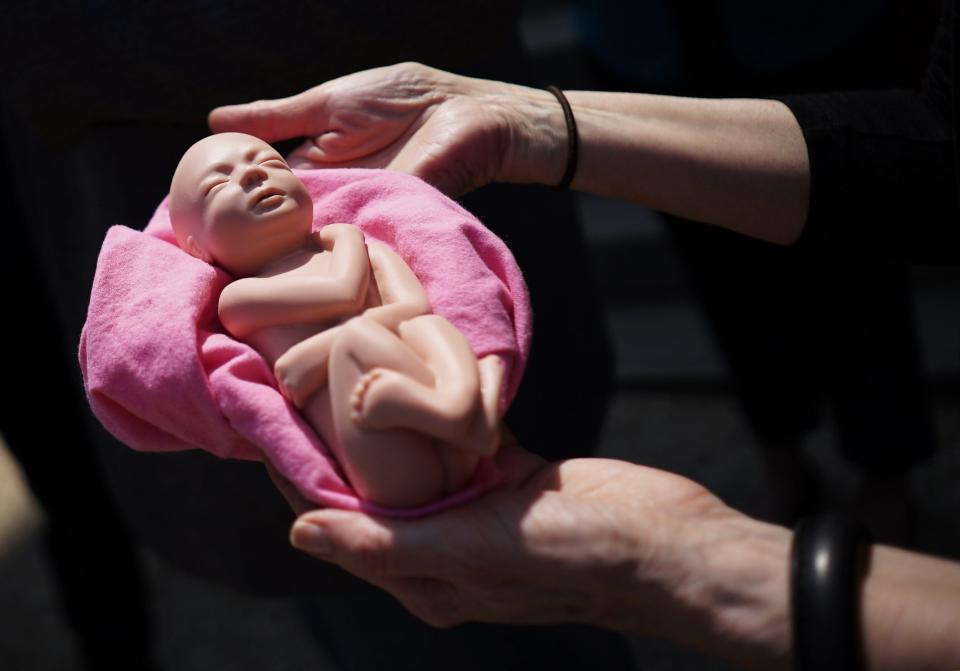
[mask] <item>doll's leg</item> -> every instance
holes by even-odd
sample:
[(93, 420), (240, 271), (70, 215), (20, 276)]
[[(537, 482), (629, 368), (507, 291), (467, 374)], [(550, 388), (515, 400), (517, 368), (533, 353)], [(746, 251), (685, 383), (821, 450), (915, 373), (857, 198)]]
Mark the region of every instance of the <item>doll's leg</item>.
[(394, 333), (368, 317), (358, 317), (344, 324), (330, 351), (328, 387), (312, 398), (305, 413), (309, 421), (328, 442), (354, 491), (363, 499), (384, 505), (405, 507), (419, 505), (443, 496), (447, 478), (433, 438), (407, 430), (367, 431), (354, 420), (351, 396), (365, 376), (375, 366), (388, 365), (397, 369), (395, 374), (413, 385), (418, 377), (431, 384), (433, 375), (415, 352)]
[(391, 370), (403, 377), (424, 385), (434, 385), (434, 374), (423, 357), (395, 333), (375, 320), (361, 316), (350, 320), (340, 327), (341, 331), (330, 350), (329, 372), (332, 379), (335, 369), (342, 369), (344, 360), (348, 360), (363, 373), (382, 368)]
[(417, 383), (383, 366), (372, 368), (356, 387), (355, 396), (356, 421), (366, 429), (408, 428), (445, 440), (457, 442), (470, 431), (480, 408), (480, 378), (476, 359), (464, 336), (444, 319), (435, 315), (425, 315), (402, 323), (399, 328), (401, 338), (431, 369), (435, 377), (431, 384)]
[(504, 368), (498, 355), (489, 355), (478, 361), (478, 368), (480, 380), (481, 412), (477, 413), (476, 420), (469, 434), (457, 442), (460, 447), (484, 456), (492, 455), (499, 448), (500, 428), (500, 404), (501, 390), (504, 373)]

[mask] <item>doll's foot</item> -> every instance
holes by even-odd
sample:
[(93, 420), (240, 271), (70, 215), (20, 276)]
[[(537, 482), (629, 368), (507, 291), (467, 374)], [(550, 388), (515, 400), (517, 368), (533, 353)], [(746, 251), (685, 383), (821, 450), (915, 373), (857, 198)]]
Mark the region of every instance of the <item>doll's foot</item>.
[(499, 446), (500, 438), (500, 403), (501, 389), (504, 373), (504, 368), (498, 356), (491, 354), (478, 362), (478, 370), (480, 378), (480, 402), (469, 430), (455, 441), (458, 448), (482, 456), (490, 456), (495, 453)]
[(501, 414), (500, 410), (501, 392), (505, 371), (503, 364), (498, 355), (489, 355), (478, 362), (481, 386), (482, 413), (478, 418), (479, 425), (477, 449), (482, 456), (489, 456), (496, 452), (499, 447), (500, 439), (500, 424)]
[(403, 426), (405, 413), (398, 405), (402, 406), (406, 397), (404, 388), (413, 383), (409, 378), (393, 370), (375, 367), (360, 377), (351, 394), (351, 419), (362, 428), (370, 430), (384, 430)]
[(500, 412), (501, 389), (505, 372), (503, 364), (498, 355), (489, 355), (478, 362), (478, 368), (480, 379), (480, 387), (484, 417), (488, 425), (495, 426), (499, 424)]
[(376, 380), (382, 376), (383, 370), (374, 368), (360, 377), (351, 394), (350, 402), (351, 410), (351, 419), (356, 423), (362, 425), (366, 424), (365, 420), (366, 418), (365, 405), (367, 405), (368, 395), (370, 387)]

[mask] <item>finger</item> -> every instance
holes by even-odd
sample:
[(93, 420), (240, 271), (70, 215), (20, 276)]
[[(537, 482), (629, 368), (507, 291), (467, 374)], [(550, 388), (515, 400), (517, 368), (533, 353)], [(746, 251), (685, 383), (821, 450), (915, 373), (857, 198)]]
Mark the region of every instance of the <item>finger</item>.
[(389, 593), (400, 601), (411, 613), (432, 626), (448, 627), (462, 622), (457, 606), (457, 589), (454, 583), (445, 579), (422, 575), (407, 576), (396, 561), (398, 557), (397, 545), (388, 525), (382, 525), (364, 514), (341, 511), (326, 511), (327, 515), (305, 514), (293, 525), (290, 536), (292, 545), (319, 559), (338, 564), (347, 571)]
[(431, 157), (425, 157), (418, 155), (412, 155), (412, 150), (402, 151), (390, 164), (390, 168), (418, 177), (449, 197), (454, 199), (459, 198), (471, 190), (465, 183), (460, 171), (452, 169), (446, 162), (438, 161)]
[(313, 138), (291, 152), (286, 159), (290, 168), (302, 169), (335, 168), (351, 168), (396, 169), (390, 163), (394, 153), (390, 148), (367, 155), (362, 155), (362, 149), (353, 150), (337, 154), (321, 149), (317, 143), (321, 138)]
[(377, 585), (394, 578), (430, 576), (441, 579), (449, 574), (450, 558), (446, 556), (438, 539), (443, 539), (445, 535), (442, 522), (443, 514), (419, 520), (389, 520), (374, 518), (362, 513), (342, 510), (325, 509), (310, 511), (300, 516), (291, 529), (290, 541), (293, 546), (319, 559), (335, 563), (352, 573)]
[(310, 148), (316, 145), (311, 141), (307, 140), (287, 155), (286, 160), (290, 167), (296, 169), (313, 169), (319, 167), (316, 162), (308, 158)]
[(263, 100), (242, 104), (217, 107), (208, 114), (208, 125), (213, 132), (242, 132), (257, 136), (267, 142), (320, 134), (324, 131), (327, 117), (323, 103), (323, 96), (314, 88), (290, 97), (271, 100)]

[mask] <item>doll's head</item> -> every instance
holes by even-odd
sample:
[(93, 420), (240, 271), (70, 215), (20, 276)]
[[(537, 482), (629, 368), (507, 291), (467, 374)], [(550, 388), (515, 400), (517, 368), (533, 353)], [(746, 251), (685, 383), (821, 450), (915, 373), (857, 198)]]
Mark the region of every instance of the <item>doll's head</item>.
[(306, 244), (312, 226), (312, 200), (302, 182), (291, 171), (281, 156), (269, 145), (256, 137), (239, 133), (223, 133), (206, 137), (189, 148), (178, 165), (171, 184), (169, 205), (171, 222), (179, 245), (192, 255), (220, 266), (235, 276), (254, 275), (272, 260), (279, 258)]

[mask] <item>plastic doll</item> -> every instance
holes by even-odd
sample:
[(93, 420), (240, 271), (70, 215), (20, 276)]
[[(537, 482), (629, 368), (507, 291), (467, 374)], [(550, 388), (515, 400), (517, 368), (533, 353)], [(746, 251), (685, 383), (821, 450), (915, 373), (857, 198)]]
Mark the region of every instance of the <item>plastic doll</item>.
[(218, 266), (237, 278), (220, 293), (219, 316), (228, 333), (254, 347), (272, 366), (282, 393), (295, 404), (331, 449), (359, 497), (386, 506), (406, 507), (428, 503), (465, 486), (482, 456), (492, 455), (498, 444), (502, 364), (494, 354), (478, 362), (464, 336), (444, 318), (432, 314), (422, 286), (407, 264), (384, 244), (365, 242), (361, 229), (348, 224), (330, 224), (312, 233), (313, 203), (303, 184), (273, 147), (250, 135), (227, 133), (207, 137), (190, 147), (178, 166), (171, 185), (170, 216), (179, 245), (195, 257)]

